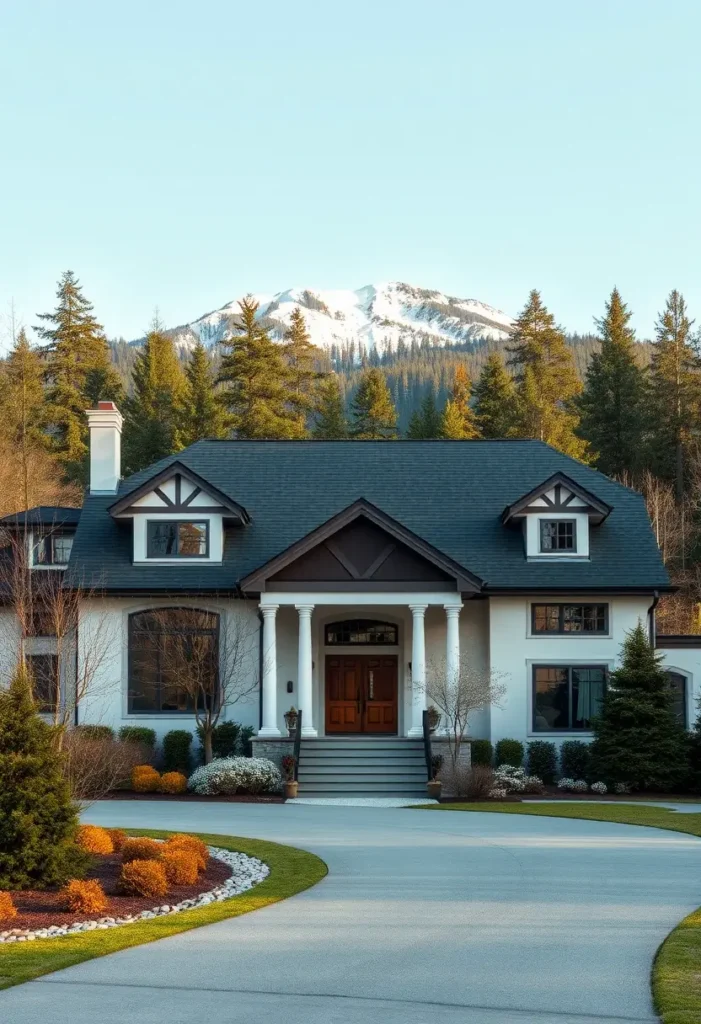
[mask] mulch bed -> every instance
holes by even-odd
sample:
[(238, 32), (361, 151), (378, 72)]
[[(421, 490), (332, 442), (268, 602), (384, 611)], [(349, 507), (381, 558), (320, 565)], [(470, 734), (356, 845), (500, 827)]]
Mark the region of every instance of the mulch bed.
[(110, 791), (99, 799), (114, 800), (139, 800), (193, 802), (259, 803), (283, 803), (285, 798), (281, 795), (253, 795), (247, 794), (228, 796), (224, 795), (208, 796), (192, 793), (174, 794), (152, 793), (139, 793), (129, 790)]
[(108, 909), (96, 914), (77, 914), (62, 910), (58, 890), (25, 891), (13, 892), (12, 897), (19, 916), (10, 920), (0, 920), (0, 930), (25, 929), (35, 930), (55, 925), (63, 926), (90, 920), (99, 920), (105, 917), (120, 917), (137, 914), (160, 905), (173, 905), (214, 889), (232, 875), (231, 868), (220, 860), (210, 857), (206, 871), (200, 875), (195, 885), (170, 885), (166, 895), (161, 899), (125, 896), (116, 894), (116, 884), (122, 865), (119, 854), (95, 857), (93, 866), (88, 872), (86, 878), (99, 880), (109, 900)]

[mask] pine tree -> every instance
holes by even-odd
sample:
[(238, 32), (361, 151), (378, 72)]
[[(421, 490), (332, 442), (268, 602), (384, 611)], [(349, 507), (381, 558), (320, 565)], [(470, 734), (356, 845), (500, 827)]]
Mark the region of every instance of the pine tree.
[(699, 373), (699, 362), (691, 343), (691, 327), (693, 323), (688, 317), (684, 297), (674, 289), (668, 297), (665, 308), (656, 324), (656, 348), (652, 359), (651, 374), (654, 433), (652, 440), (652, 460), (657, 475), (674, 482), (678, 502), (682, 500), (685, 488), (685, 458), (694, 425), (698, 423), (701, 404), (701, 377)]
[(318, 392), (313, 437), (320, 440), (330, 440), (345, 439), (348, 435), (349, 430), (339, 380), (336, 374), (331, 373), (321, 382)]
[(131, 474), (183, 448), (182, 428), (184, 423), (187, 392), (187, 381), (171, 338), (167, 335), (158, 319), (155, 317), (135, 362), (133, 373), (133, 394), (125, 401), (124, 462), (126, 471)]
[(0, 429), (4, 438), (9, 442), (8, 449), (19, 471), (21, 482), (22, 508), (31, 508), (30, 496), (33, 492), (31, 477), (36, 471), (38, 458), (45, 455), (48, 445), (48, 438), (42, 428), (45, 413), (44, 404), (43, 366), (39, 353), (30, 346), (25, 331), (21, 329), (7, 358), (1, 368), (0, 379)]
[(420, 408), (413, 413), (408, 427), (406, 436), (410, 439), (435, 439), (441, 436), (442, 417), (437, 408), (433, 388), (429, 388), (422, 401)]
[(87, 865), (87, 856), (77, 847), (78, 809), (71, 801), (68, 785), (62, 773), (61, 755), (55, 751), (52, 729), (38, 715), (31, 697), (31, 684), (25, 668), (18, 668), (8, 690), (0, 691), (0, 889), (36, 889), (60, 884), (72, 877), (79, 877)]
[(111, 364), (109, 348), (101, 326), (93, 316), (93, 306), (84, 296), (79, 282), (71, 271), (66, 271), (59, 282), (57, 293), (58, 304), (54, 312), (38, 316), (49, 325), (36, 328), (39, 336), (48, 343), (46, 349), (47, 366), (46, 420), (57, 452), (69, 479), (83, 481), (87, 479), (88, 432), (85, 410), (100, 400), (121, 401), (122, 385), (118, 374)]
[(193, 349), (186, 371), (187, 388), (184, 401), (184, 409), (181, 435), (184, 446), (205, 438), (224, 438), (227, 433), (226, 415), (221, 401), (216, 391), (209, 357), (203, 344), (199, 340)]
[(316, 363), (318, 354), (311, 341), (301, 309), (295, 306), (290, 318), (290, 326), (284, 337), (285, 342), (283, 351), (288, 367), (287, 399), (293, 413), (298, 420), (294, 436), (303, 437), (308, 436), (308, 421), (315, 407), (318, 385), (324, 375), (316, 369)]
[(380, 368), (368, 368), (363, 372), (358, 389), (351, 404), (352, 422), (350, 434), (353, 438), (362, 440), (375, 439), (394, 439), (397, 435), (397, 417), (385, 376)]
[(634, 473), (642, 469), (647, 397), (644, 373), (636, 361), (634, 332), (629, 324), (632, 315), (615, 287), (606, 306), (605, 317), (595, 320), (601, 339), (601, 352), (593, 354), (587, 371), (584, 389), (577, 402), (581, 418), (577, 433), (588, 442), (595, 453), (595, 464), (603, 473), (620, 476), (627, 471)]
[(463, 365), (459, 364), (456, 368), (451, 396), (446, 403), (442, 418), (440, 436), (449, 439), (471, 439), (479, 436), (479, 432), (474, 411), (470, 405), (471, 391), (471, 382), (466, 369)]
[(239, 302), (240, 313), (236, 327), (236, 334), (220, 343), (224, 351), (217, 383), (223, 385), (222, 400), (230, 413), (236, 436), (246, 439), (287, 438), (299, 436), (299, 414), (289, 405), (287, 388), (290, 382), (290, 372), (285, 362), (283, 349), (274, 343), (256, 317), (258, 305), (250, 296)]
[(599, 715), (592, 721), (595, 738), (591, 746), (591, 768), (593, 775), (609, 784), (626, 783), (638, 789), (672, 792), (685, 780), (687, 769), (686, 735), (674, 714), (673, 700), (659, 656), (652, 647), (643, 624), (639, 622), (635, 628), (627, 633), (622, 649), (622, 664), (611, 676), (608, 691), (604, 696)]
[(579, 417), (572, 410), (572, 401), (582, 389), (562, 330), (556, 326), (553, 315), (545, 307), (537, 290), (533, 290), (525, 307), (515, 322), (515, 328), (508, 351), (512, 355), (508, 363), (516, 368), (517, 402), (517, 436), (542, 440), (570, 455), (580, 459), (586, 457), (587, 443), (575, 435)]
[(488, 358), (474, 389), (476, 424), (482, 436), (489, 439), (507, 438), (513, 436), (516, 419), (516, 391), (513, 379), (508, 373), (500, 355), (494, 352)]

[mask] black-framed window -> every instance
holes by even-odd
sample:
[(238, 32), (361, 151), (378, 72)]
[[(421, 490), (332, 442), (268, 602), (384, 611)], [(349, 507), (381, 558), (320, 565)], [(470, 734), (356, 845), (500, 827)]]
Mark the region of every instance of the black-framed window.
[(325, 632), (327, 646), (342, 645), (398, 645), (398, 630), (396, 625), (381, 621), (362, 619), (353, 619), (327, 624)]
[(147, 520), (147, 558), (167, 558), (180, 559), (209, 557), (209, 521), (181, 520)]
[(32, 692), (34, 700), (40, 711), (45, 712), (51, 712), (55, 711), (60, 690), (58, 658), (57, 654), (37, 653), (26, 654), (27, 667), (32, 680)]
[(576, 521), (572, 519), (562, 519), (552, 520), (540, 519), (540, 549), (541, 553), (562, 552), (576, 552)]
[(688, 728), (687, 689), (687, 678), (680, 673), (668, 670), (665, 674), (673, 697), (673, 708), (677, 719), (684, 728)]
[(531, 630), (533, 634), (583, 634), (588, 635), (607, 634), (609, 629), (608, 616), (610, 607), (605, 603), (590, 603), (582, 604), (548, 603), (548, 604), (531, 604)]
[(74, 536), (72, 533), (53, 533), (43, 537), (40, 537), (34, 545), (33, 554), (33, 565), (67, 565), (71, 554)]
[(604, 665), (568, 666), (539, 665), (533, 667), (533, 732), (585, 731), (591, 729), (592, 719), (599, 713), (600, 704), (606, 690), (607, 669)]
[(163, 714), (194, 713), (195, 708), (204, 709), (218, 700), (219, 616), (215, 613), (189, 608), (163, 608), (131, 614), (129, 618), (128, 697), (128, 713)]

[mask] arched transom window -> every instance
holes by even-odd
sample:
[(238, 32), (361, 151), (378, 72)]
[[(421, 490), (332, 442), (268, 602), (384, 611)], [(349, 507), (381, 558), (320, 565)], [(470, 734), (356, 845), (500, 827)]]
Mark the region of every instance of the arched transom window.
[(398, 630), (396, 624), (367, 619), (350, 619), (328, 624), (325, 631), (327, 646), (374, 645), (398, 645)]

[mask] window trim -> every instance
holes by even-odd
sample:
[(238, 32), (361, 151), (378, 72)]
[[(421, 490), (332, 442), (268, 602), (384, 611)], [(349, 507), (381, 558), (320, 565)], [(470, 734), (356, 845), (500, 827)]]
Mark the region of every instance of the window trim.
[[(540, 556), (549, 557), (566, 557), (578, 554), (577, 518), (552, 518), (543, 516), (538, 518), (538, 551)], [(543, 548), (543, 526), (552, 524), (572, 524), (573, 546), (570, 548)]]
[(530, 674), (530, 689), (529, 737), (554, 736), (572, 737), (593, 735), (591, 727), (584, 729), (578, 729), (573, 727), (550, 729), (537, 729), (535, 725), (536, 705), (536, 672), (538, 668), (551, 669), (565, 669), (568, 673), (569, 702), (571, 710), (571, 699), (572, 687), (571, 674), (572, 670), (593, 669), (601, 669), (604, 673), (604, 693), (607, 693), (612, 667), (611, 662), (607, 661), (574, 660), (565, 662), (564, 659), (550, 661), (536, 660), (528, 662), (528, 666)]
[[(172, 518), (155, 520), (151, 519), (146, 519), (145, 548), (146, 560), (150, 562), (165, 561), (169, 562), (176, 561), (205, 560), (210, 558), (210, 521), (206, 519), (191, 518)], [(150, 555), (149, 550), (149, 530), (152, 525), (162, 526), (171, 524), (179, 526), (182, 524), (205, 525), (205, 554), (184, 555), (179, 552), (171, 555)], [(180, 532), (178, 528), (177, 535), (178, 549), (180, 545)]]
[[(591, 637), (602, 638), (610, 635), (610, 603), (602, 601), (569, 601), (565, 602), (549, 601), (537, 601), (530, 604), (530, 634), (531, 638), (548, 637), (586, 638)], [(576, 607), (597, 606), (601, 605), (605, 608), (604, 617), (604, 629), (600, 631), (570, 631), (564, 630), (564, 609), (568, 607)], [(559, 628), (555, 630), (537, 630), (535, 625), (536, 613), (536, 608), (546, 608), (555, 607), (559, 608), (558, 616)]]
[[(324, 647), (354, 648), (361, 647), (389, 647), (396, 648), (399, 643), (399, 624), (384, 619), (355, 617), (357, 618), (334, 619), (324, 625)], [(384, 641), (377, 639), (366, 642), (360, 642), (337, 640), (333, 641), (329, 640), (329, 630), (336, 626), (341, 626), (346, 624), (350, 626), (357, 623), (366, 623), (371, 626), (380, 626), (387, 627), (394, 631), (395, 639), (391, 641)]]
[[(32, 568), (65, 568), (69, 563), (72, 552), (72, 548), (75, 538), (75, 532), (63, 530), (64, 531), (53, 531), (32, 536), (31, 541), (31, 564)], [(71, 540), (71, 552), (67, 561), (56, 561), (54, 551), (54, 541), (60, 538), (67, 538)], [(49, 558), (42, 561), (37, 560), (36, 556), (37, 552), (40, 547), (46, 552), (48, 547)]]

